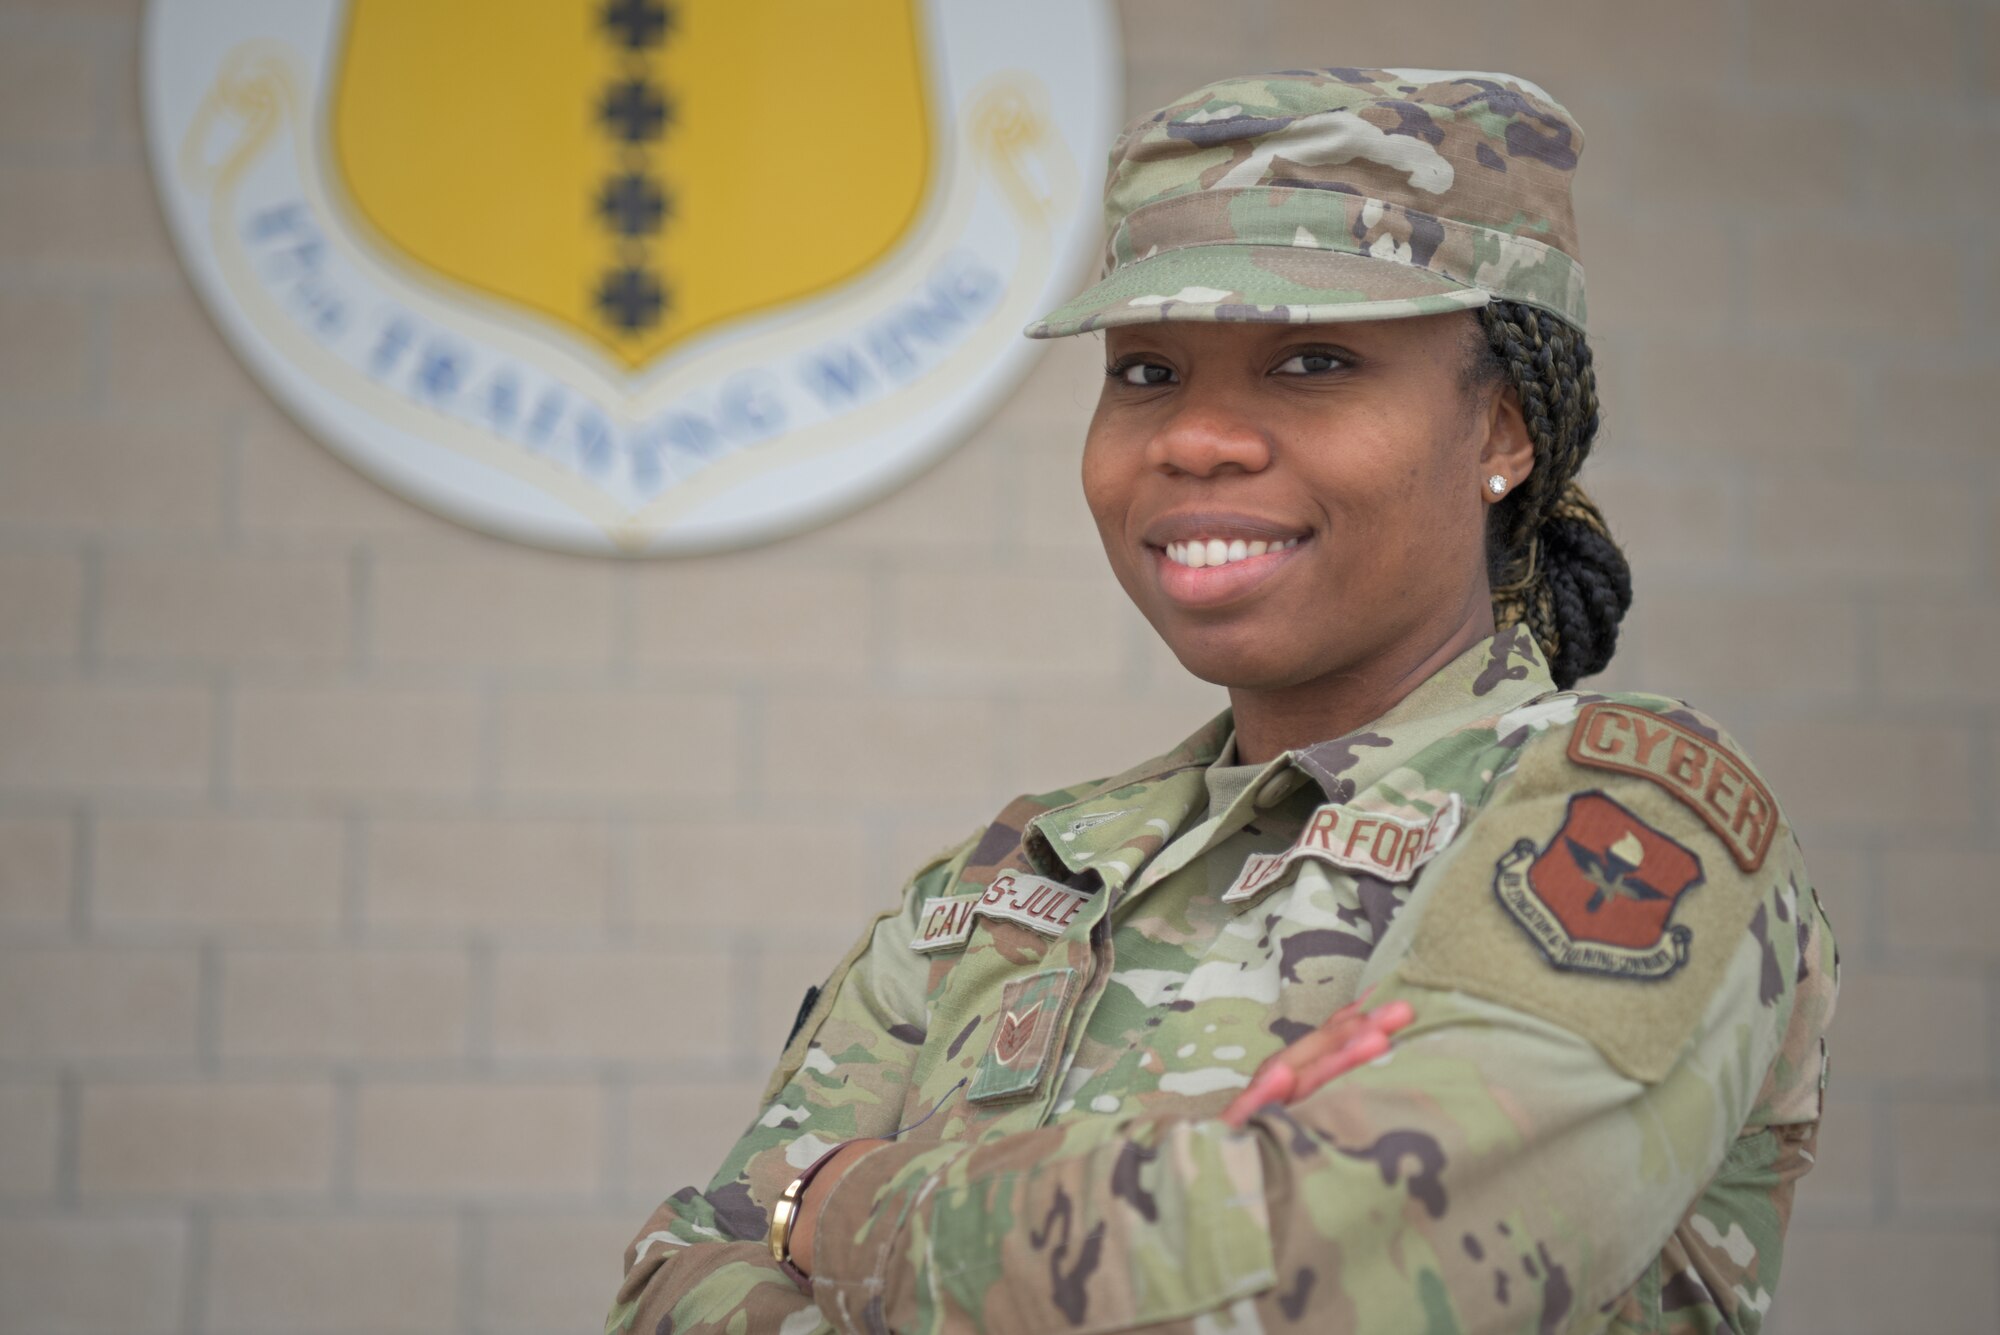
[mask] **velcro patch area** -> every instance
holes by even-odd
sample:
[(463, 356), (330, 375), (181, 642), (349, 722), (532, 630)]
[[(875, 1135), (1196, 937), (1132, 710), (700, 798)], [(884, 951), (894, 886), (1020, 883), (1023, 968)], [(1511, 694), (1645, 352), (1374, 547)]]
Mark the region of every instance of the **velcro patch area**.
[[(1751, 872), (1725, 856), (1700, 857), (1695, 848), (1708, 837), (1680, 792), (1651, 775), (1581, 769), (1570, 759), (1567, 737), (1547, 734), (1526, 746), (1516, 767), (1446, 850), (1423, 871), (1398, 922), (1412, 921), (1409, 951), (1395, 966), (1400, 977), (1420, 986), (1477, 996), (1549, 1021), (1588, 1040), (1620, 1074), (1648, 1084), (1662, 1079), (1680, 1058), (1730, 969), (1757, 967), (1756, 953), (1743, 950), (1753, 914), (1784, 867)], [(1770, 861), (1789, 857), (1786, 839)]]
[(1744, 871), (1753, 871), (1762, 865), (1777, 831), (1778, 811), (1771, 793), (1742, 760), (1726, 748), (1675, 721), (1648, 710), (1611, 702), (1596, 702), (1583, 708), (1571, 734), (1568, 755), (1577, 764), (1637, 775), (1656, 783), (1695, 812), (1718, 836)]
[(1091, 894), (1027, 872), (1007, 871), (997, 876), (978, 900), (975, 909), (976, 915), (1012, 922), (1049, 937), (1059, 937), (1081, 908), (1091, 898)]
[(981, 897), (978, 893), (927, 898), (922, 905), (917, 933), (910, 942), (910, 949), (925, 954), (964, 947), (974, 928), (975, 909)]
[(1296, 861), (1308, 858), (1393, 883), (1407, 881), (1457, 834), (1463, 811), (1460, 795), (1452, 793), (1444, 806), (1428, 819), (1399, 817), (1350, 805), (1330, 804), (1317, 808), (1295, 845), (1276, 854), (1250, 854), (1236, 880), (1221, 898), (1224, 903), (1239, 903), (1253, 898), (1277, 882)]

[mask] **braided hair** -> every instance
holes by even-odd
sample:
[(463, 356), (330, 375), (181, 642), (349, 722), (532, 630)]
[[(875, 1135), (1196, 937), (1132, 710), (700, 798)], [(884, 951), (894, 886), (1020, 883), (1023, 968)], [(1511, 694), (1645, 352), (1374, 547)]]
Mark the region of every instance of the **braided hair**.
[(1477, 311), (1485, 338), (1474, 339), (1466, 376), (1469, 388), (1500, 381), (1515, 388), (1534, 451), (1534, 468), (1521, 486), (1489, 508), (1486, 548), (1496, 627), (1525, 624), (1549, 662), (1554, 681), (1561, 690), (1603, 669), (1613, 657), (1620, 621), (1633, 599), (1629, 568), (1600, 511), (1574, 480), (1594, 442), (1600, 418), (1592, 354), (1582, 332), (1558, 317), (1521, 303), (1496, 299)]

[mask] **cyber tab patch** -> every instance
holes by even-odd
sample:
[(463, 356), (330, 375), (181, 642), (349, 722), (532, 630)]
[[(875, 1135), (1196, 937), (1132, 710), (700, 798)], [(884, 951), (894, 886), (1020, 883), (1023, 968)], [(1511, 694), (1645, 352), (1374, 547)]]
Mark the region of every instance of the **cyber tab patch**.
[(1763, 863), (1777, 830), (1777, 807), (1768, 788), (1731, 751), (1676, 722), (1646, 709), (1599, 701), (1583, 708), (1571, 736), (1567, 755), (1578, 764), (1637, 775), (1660, 785), (1703, 819), (1728, 848), (1743, 870), (1754, 871)]
[(1497, 865), (1493, 892), (1556, 968), (1648, 980), (1664, 979), (1688, 962), (1691, 929), (1669, 923), (1679, 897), (1704, 882), (1700, 858), (1602, 792), (1588, 792), (1570, 797), (1566, 820), (1545, 848), (1537, 849), (1533, 839), (1519, 839)]

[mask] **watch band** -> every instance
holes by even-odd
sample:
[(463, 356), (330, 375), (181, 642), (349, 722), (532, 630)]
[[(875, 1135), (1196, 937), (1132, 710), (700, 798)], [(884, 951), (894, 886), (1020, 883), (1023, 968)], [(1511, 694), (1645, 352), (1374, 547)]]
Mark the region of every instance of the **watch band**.
[(804, 1169), (785, 1189), (773, 1205), (767, 1240), (773, 1259), (782, 1271), (804, 1292), (810, 1292), (810, 1277), (791, 1260), (790, 1247), (794, 1226), (797, 1221), (800, 1200), (810, 1183), (823, 1167), (850, 1142), (842, 1141), (827, 1149)]

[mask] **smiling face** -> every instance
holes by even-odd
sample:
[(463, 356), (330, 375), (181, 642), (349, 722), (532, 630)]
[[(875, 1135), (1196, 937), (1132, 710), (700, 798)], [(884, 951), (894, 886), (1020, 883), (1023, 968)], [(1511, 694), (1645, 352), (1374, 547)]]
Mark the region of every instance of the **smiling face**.
[(1107, 330), (1107, 377), (1083, 452), (1084, 491), (1117, 579), (1183, 664), (1197, 677), (1231, 687), (1241, 716), (1246, 694), (1386, 690), (1492, 632), (1484, 552), (1487, 479), (1497, 474), (1516, 487), (1532, 467), (1532, 449), (1511, 390), (1465, 382), (1478, 316), (1452, 315), (1327, 325), (1172, 322)]

